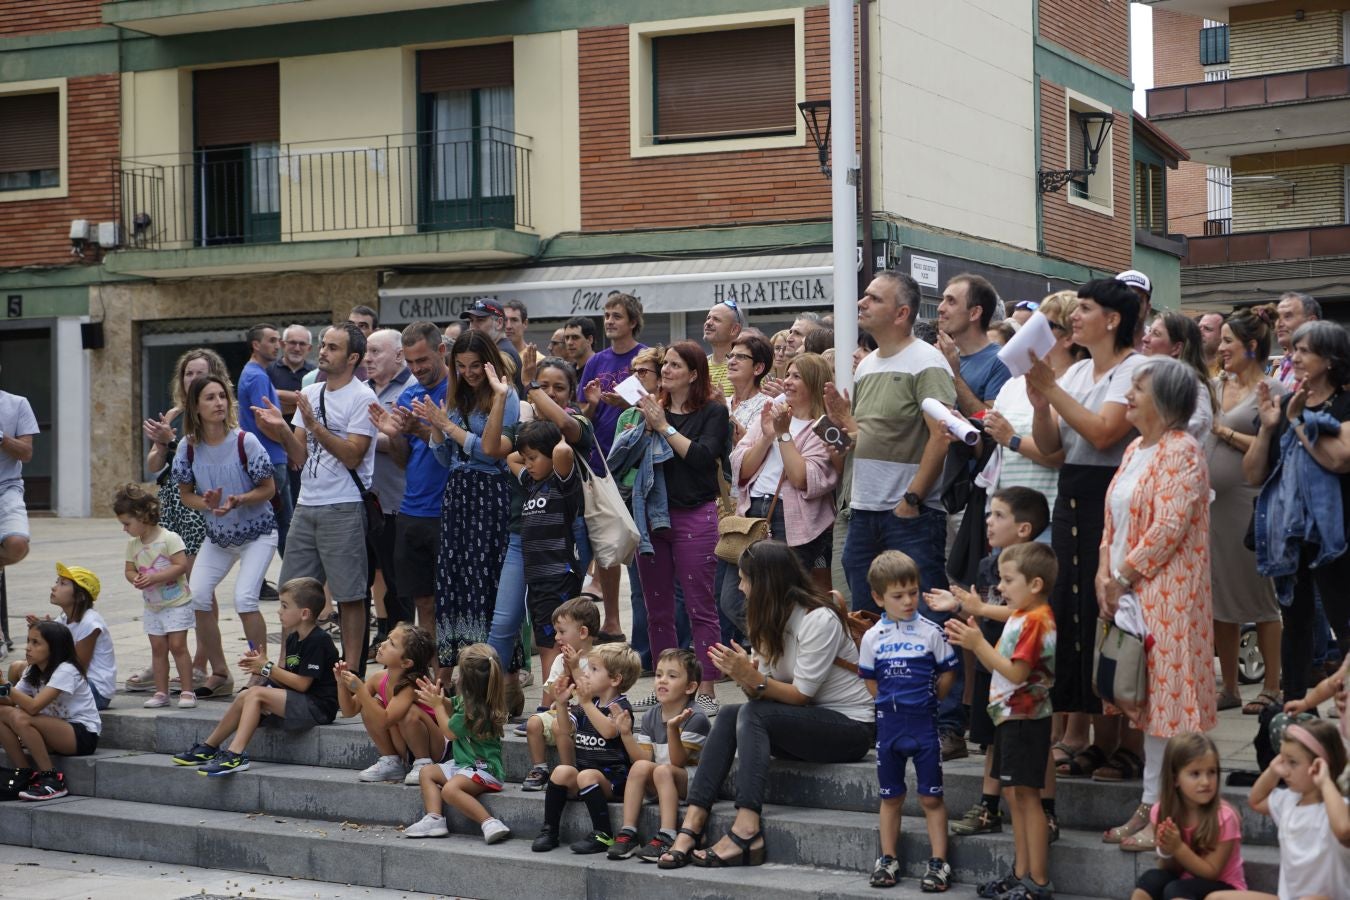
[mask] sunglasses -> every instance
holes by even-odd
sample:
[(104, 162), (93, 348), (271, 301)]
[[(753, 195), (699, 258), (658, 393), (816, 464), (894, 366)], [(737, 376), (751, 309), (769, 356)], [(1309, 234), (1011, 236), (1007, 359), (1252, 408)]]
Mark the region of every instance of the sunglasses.
[(1040, 303), (1035, 301), (1020, 301), (1013, 307), (1017, 310), (1026, 310), (1034, 312), (1039, 309)]

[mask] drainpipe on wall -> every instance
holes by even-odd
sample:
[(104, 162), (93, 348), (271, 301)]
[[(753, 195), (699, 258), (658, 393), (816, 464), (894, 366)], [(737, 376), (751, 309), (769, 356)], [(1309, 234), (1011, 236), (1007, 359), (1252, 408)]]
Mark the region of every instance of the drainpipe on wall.
[(870, 34), (869, 7), (872, 0), (860, 0), (859, 5), (861, 139), (860, 157), (862, 204), (861, 220), (863, 261), (859, 296), (875, 275), (875, 258), (873, 246), (872, 227), (874, 212), (872, 186), (872, 136), (870, 106)]
[(835, 384), (841, 391), (852, 387), (852, 356), (857, 340), (857, 318), (856, 314), (858, 201), (857, 192), (857, 123), (852, 113), (855, 97), (854, 0), (830, 0), (829, 11), (831, 108), (832, 180), (832, 213), (833, 281), (836, 341)]

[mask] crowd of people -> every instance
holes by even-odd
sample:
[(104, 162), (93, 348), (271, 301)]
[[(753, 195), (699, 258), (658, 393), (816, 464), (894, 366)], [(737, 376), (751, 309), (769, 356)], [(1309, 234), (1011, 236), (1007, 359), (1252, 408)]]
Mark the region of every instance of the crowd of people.
[[(1050, 898), (1048, 846), (1059, 837), (1054, 788), (1064, 778), (1136, 784), (1140, 803), (1102, 841), (1159, 858), (1140, 878), (1133, 898), (1232, 897), (1245, 890), (1239, 816), (1220, 796), (1217, 712), (1236, 707), (1260, 722), (1270, 761), (1249, 801), (1281, 829), (1280, 897), (1333, 897), (1350, 883), (1350, 812), (1336, 782), (1345, 766), (1344, 733), (1314, 718), (1319, 703), (1344, 704), (1350, 603), (1338, 590), (1350, 527), (1350, 337), (1305, 294), (1198, 319), (1151, 309), (1151, 281), (1136, 270), (1007, 307), (987, 279), (966, 273), (949, 280), (931, 326), (919, 321), (920, 287), (904, 273), (880, 272), (860, 298), (852, 391), (835, 386), (832, 322), (807, 312), (779, 334), (761, 334), (732, 300), (712, 306), (699, 342), (644, 346), (642, 303), (620, 292), (605, 300), (601, 350), (595, 321), (578, 316), (554, 331), (546, 355), (525, 341), (526, 307), (480, 299), (448, 330), (426, 321), (390, 331), (368, 306), (323, 331), (312, 371), (308, 329), (260, 324), (247, 331), (250, 358), (236, 383), (211, 348), (185, 352), (174, 371), (172, 409), (143, 423), (156, 490), (126, 484), (112, 504), (127, 535), (125, 579), (143, 594), (153, 664), (124, 682), (152, 709), (232, 697), (219, 726), (173, 760), (215, 777), (248, 770), (247, 744), (259, 726), (293, 731), (360, 716), (380, 757), (358, 777), (420, 786), (426, 815), (403, 831), (409, 839), (446, 835), (445, 804), (477, 823), (490, 844), (512, 835), (483, 801), (506, 787), (500, 744), (513, 716), (533, 762), (521, 789), (545, 792), (544, 821), (531, 849), (553, 851), (568, 798), (585, 803), (593, 830), (570, 849), (667, 867), (757, 865), (771, 856), (761, 823), (771, 756), (827, 765), (878, 755), (880, 852), (870, 884), (894, 886), (907, 765), (912, 760), (931, 850), (919, 887), (937, 893), (950, 886), (949, 841), (1011, 826), (1016, 854), (981, 897)], [(90, 570), (60, 566), (51, 599), (59, 618), (30, 617), (26, 655), (0, 690), (0, 745), (22, 774), (18, 797), (38, 801), (66, 793), (50, 755), (92, 753), (116, 680), (107, 626), (93, 609), (101, 584)], [(951, 822), (943, 799), (942, 762), (967, 756), (973, 743), (986, 753), (981, 801)], [(1139, 643), (1142, 689), (1108, 685), (1101, 663), (1104, 626)], [(221, 644), (216, 588), (237, 563), (234, 603), (250, 647), (233, 674)], [(1260, 693), (1246, 704), (1238, 693), (1239, 641), (1250, 627), (1266, 666)], [(705, 834), (709, 813), (735, 760), (735, 821), (717, 841)], [(545, 690), (540, 707), (526, 715), (521, 691), (537, 652)], [(261, 599), (274, 592), (283, 651), (273, 660)], [(654, 795), (661, 827), (643, 843), (637, 811)], [(1039, 354), (1017, 348), (1028, 326), (1053, 336)], [(737, 683), (747, 702), (721, 706), (716, 682)], [(644, 673), (655, 678), (650, 697), (628, 696)], [(632, 635), (621, 632), (625, 565)], [(742, 526), (760, 529), (745, 546), (729, 540)], [(625, 807), (619, 829), (610, 821), (609, 800)], [(280, 553), (279, 588), (263, 579)]]

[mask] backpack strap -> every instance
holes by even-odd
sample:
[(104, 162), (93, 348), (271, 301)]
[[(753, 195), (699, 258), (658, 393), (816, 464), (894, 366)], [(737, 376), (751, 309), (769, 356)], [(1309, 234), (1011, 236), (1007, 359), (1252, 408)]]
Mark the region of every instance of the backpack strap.
[(237, 434), (237, 451), (240, 463), (246, 474), (248, 470), (248, 462), (245, 447), (245, 431), (241, 428)]

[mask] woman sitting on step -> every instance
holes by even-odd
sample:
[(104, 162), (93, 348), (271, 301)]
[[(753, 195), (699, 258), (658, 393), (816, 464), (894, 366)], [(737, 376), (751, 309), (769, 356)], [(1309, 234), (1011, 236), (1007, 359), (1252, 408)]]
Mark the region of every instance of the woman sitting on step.
[[(749, 547), (739, 562), (740, 588), (747, 598), (747, 631), (758, 665), (740, 645), (715, 644), (708, 656), (720, 671), (739, 684), (751, 701), (723, 709), (716, 719), (688, 793), (688, 811), (671, 850), (658, 861), (661, 868), (679, 868), (691, 863), (704, 867), (762, 864), (766, 854), (760, 814), (766, 790), (770, 756), (816, 763), (839, 763), (860, 761), (874, 745), (874, 705), (861, 679), (835, 660), (857, 665), (858, 654), (841, 609), (818, 592), (795, 552), (782, 541), (763, 540)], [(710, 809), (737, 753), (740, 760), (736, 782), (736, 817), (728, 833), (710, 849), (699, 851)]]

